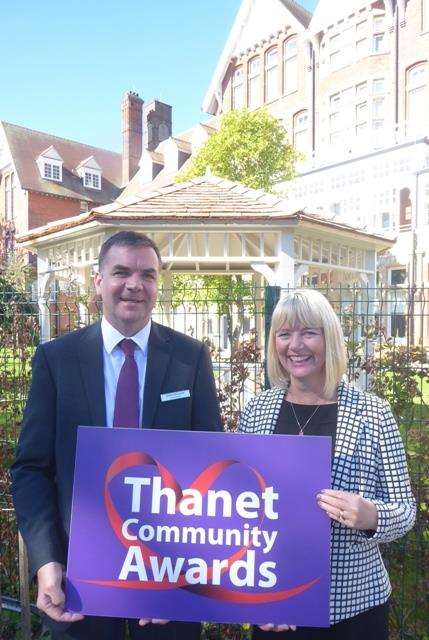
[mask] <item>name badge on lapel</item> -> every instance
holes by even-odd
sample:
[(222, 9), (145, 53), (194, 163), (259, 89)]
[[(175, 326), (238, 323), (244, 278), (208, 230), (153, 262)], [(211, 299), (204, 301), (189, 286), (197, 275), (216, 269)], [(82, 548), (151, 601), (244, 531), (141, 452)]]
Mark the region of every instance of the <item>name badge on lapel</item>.
[(190, 397), (190, 393), (189, 389), (185, 389), (187, 390), (184, 390), (173, 392), (163, 394), (162, 393), (160, 397), (162, 402), (166, 402), (184, 398), (186, 398)]

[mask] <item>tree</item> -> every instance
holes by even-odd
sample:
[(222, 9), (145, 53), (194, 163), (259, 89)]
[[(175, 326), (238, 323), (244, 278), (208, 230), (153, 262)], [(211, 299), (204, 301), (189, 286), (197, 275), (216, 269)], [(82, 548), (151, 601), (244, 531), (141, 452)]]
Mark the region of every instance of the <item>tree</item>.
[(173, 288), (171, 294), (171, 302), (174, 309), (186, 302), (193, 308), (201, 310), (210, 307), (218, 317), (224, 316), (226, 320), (226, 327), (228, 339), (231, 345), (241, 337), (245, 315), (254, 313), (254, 302), (255, 294), (252, 283), (243, 279), (241, 275), (207, 275), (197, 274), (193, 275), (173, 274)]
[(8, 221), (0, 221), (0, 337), (4, 330), (7, 334), (15, 326), (14, 321), (17, 314), (17, 309), (23, 317), (25, 314), (30, 315), (34, 313), (34, 305), (28, 302), (28, 298), (26, 294), (26, 284), (31, 272), (31, 268), (26, 262), (22, 251), (15, 249), (14, 244), (14, 236), (15, 232), (14, 225)]
[(292, 179), (295, 174), (295, 164), (301, 155), (288, 143), (287, 133), (281, 123), (263, 108), (256, 111), (238, 110), (232, 111), (223, 116), (220, 127), (198, 151), (192, 160), (190, 167), (179, 174), (176, 181), (183, 182), (195, 177), (204, 175), (208, 168), (217, 176), (240, 182), (252, 188), (272, 191), (276, 183)]

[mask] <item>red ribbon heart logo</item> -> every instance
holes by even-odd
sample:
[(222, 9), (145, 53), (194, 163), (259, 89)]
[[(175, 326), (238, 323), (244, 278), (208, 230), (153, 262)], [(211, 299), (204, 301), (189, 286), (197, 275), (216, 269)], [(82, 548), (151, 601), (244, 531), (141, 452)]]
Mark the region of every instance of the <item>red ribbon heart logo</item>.
[[(216, 585), (191, 585), (186, 582), (185, 574), (181, 573), (177, 582), (173, 584), (166, 579), (160, 582), (150, 580), (146, 581), (134, 580), (80, 580), (83, 582), (102, 586), (117, 587), (124, 589), (146, 589), (157, 590), (182, 588), (197, 594), (223, 601), (232, 603), (251, 604), (259, 604), (280, 601), (299, 594), (309, 589), (321, 579), (317, 578), (289, 589), (266, 593), (244, 593), (232, 590)], [(147, 453), (141, 452), (132, 452), (120, 456), (113, 461), (106, 474), (104, 485), (104, 498), (107, 515), (113, 531), (118, 539), (124, 547), (139, 546), (141, 551), (144, 563), (150, 564), (150, 557), (160, 557), (141, 541), (129, 541), (122, 534), (123, 521), (113, 502), (110, 491), (110, 484), (116, 476), (132, 466), (149, 465), (155, 466), (162, 480), (164, 486), (173, 490), (176, 496), (176, 510), (179, 510), (180, 502), (183, 496), (182, 489), (168, 469)], [(235, 460), (221, 460), (210, 465), (195, 479), (190, 488), (198, 490), (204, 496), (214, 482), (225, 470), (234, 465), (242, 463)], [(228, 566), (222, 570), (222, 574), (228, 570), (232, 563), (244, 556), (247, 551), (252, 545), (248, 543), (227, 559)], [(255, 475), (262, 492), (266, 487), (266, 482), (260, 473), (252, 467), (248, 468)], [(264, 513), (260, 515), (259, 525), (263, 523)], [(211, 567), (207, 574), (208, 580), (212, 575)]]

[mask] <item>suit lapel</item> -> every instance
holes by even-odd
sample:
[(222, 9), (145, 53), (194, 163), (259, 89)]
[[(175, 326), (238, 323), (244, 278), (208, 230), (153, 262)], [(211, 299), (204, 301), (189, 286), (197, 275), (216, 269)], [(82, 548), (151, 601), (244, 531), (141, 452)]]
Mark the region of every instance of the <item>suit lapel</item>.
[(92, 420), (93, 426), (104, 426), (106, 423), (106, 415), (104, 381), (103, 346), (100, 322), (90, 326), (82, 335), (78, 345), (78, 358), (82, 377)]
[(171, 343), (169, 337), (159, 324), (152, 322), (148, 345), (148, 354), (145, 381), (143, 405), (143, 413), (142, 424), (143, 428), (150, 428), (154, 426), (153, 422), (160, 397), (163, 382), (169, 365), (171, 354)]

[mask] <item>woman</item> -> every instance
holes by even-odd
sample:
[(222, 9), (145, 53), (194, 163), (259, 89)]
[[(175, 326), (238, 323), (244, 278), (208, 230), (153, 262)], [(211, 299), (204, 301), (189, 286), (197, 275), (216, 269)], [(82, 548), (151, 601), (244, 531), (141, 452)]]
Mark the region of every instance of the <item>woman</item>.
[[(318, 435), (331, 436), (333, 441), (332, 488), (321, 491), (317, 498), (318, 504), (331, 520), (331, 594), (330, 599), (331, 625), (329, 629), (299, 628), (292, 638), (352, 640), (387, 640), (387, 602), (392, 588), (378, 548), (379, 542), (389, 542), (403, 535), (412, 527), (415, 517), (415, 505), (410, 486), (404, 451), (399, 432), (388, 403), (373, 395), (359, 391), (342, 381), (347, 365), (344, 338), (338, 318), (326, 298), (315, 290), (298, 290), (288, 294), (279, 301), (273, 314), (268, 347), (268, 373), (272, 388), (252, 399), (246, 407), (240, 420), (239, 430), (246, 433)], [(268, 620), (266, 625), (253, 628), (253, 640), (288, 637), (285, 632), (297, 629), (294, 625), (271, 625)]]

